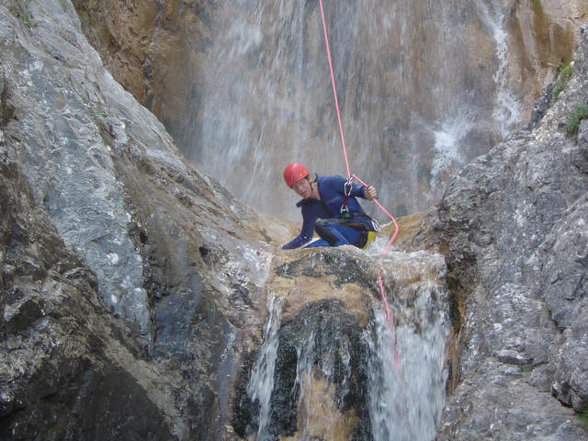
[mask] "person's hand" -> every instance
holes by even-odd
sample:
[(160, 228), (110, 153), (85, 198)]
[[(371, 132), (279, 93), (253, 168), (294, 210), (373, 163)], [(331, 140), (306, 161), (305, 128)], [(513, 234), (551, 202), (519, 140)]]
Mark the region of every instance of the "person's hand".
[(366, 187), (365, 194), (366, 199), (371, 201), (372, 200), (376, 198), (377, 198), (377, 192), (376, 188), (370, 185)]

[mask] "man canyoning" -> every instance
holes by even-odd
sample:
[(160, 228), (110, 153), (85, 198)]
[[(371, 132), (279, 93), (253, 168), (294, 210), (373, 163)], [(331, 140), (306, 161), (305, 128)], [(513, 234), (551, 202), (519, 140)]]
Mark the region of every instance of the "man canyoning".
[[(339, 246), (349, 244), (359, 247), (364, 248), (374, 239), (379, 228), (376, 221), (371, 218), (364, 212), (357, 199), (359, 197), (372, 201), (378, 196), (375, 187), (355, 184), (338, 175), (330, 176), (324, 176), (318, 175), (312, 180), (308, 169), (300, 163), (292, 163), (285, 167), (283, 174), (286, 184), (302, 198), (296, 205), (301, 208), (303, 221), (301, 231), (294, 239), (283, 245), (281, 249), (291, 249), (301, 247)], [(321, 238), (311, 242), (314, 232)]]

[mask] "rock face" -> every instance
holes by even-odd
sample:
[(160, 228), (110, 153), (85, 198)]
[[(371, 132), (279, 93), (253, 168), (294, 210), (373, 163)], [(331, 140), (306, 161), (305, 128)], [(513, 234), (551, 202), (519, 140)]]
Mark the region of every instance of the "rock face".
[(162, 125), (110, 76), (82, 34), (75, 9), (69, 2), (11, 2), (0, 4), (0, 148), (2, 188), (1, 301), (0, 391), (2, 415), (0, 427), (1, 439), (48, 439), (194, 439), (198, 433), (208, 439), (222, 438), (230, 409), (231, 376), (239, 364), (240, 348), (258, 336), (265, 303), (255, 295), (270, 269), (263, 223), (216, 184), (185, 164)]
[[(240, 391), (236, 397), (234, 426), (238, 435), (248, 439), (325, 439), (334, 440), (411, 439), (431, 439), (434, 435), (443, 403), (447, 370), (444, 363), (449, 334), (449, 318), (445, 285), (445, 263), (442, 256), (421, 252), (413, 254), (394, 252), (379, 264), (372, 254), (347, 248), (297, 252), (294, 260), (279, 265), (271, 285), (279, 288), (272, 303), (280, 305), (271, 311), (262, 346), (253, 366), (245, 366)], [(380, 264), (387, 274), (384, 281), (395, 320), (386, 320), (376, 281), (375, 270)]]
[(448, 239), (450, 272), (456, 273), (469, 294), (460, 306), (464, 312), (459, 339), (462, 344), (458, 384), (447, 404), (439, 439), (444, 440), (525, 439), (578, 440), (587, 437), (573, 411), (584, 412), (587, 401), (588, 369), (588, 304), (586, 278), (588, 183), (585, 131), (588, 127), (585, 120), (574, 131), (570, 124), (570, 116), (588, 102), (587, 81), (588, 30), (584, 27), (581, 46), (574, 65), (574, 73), (564, 92), (556, 100), (549, 89), (545, 98), (553, 103), (540, 122), (514, 134), (510, 138), (467, 166), (453, 182), (444, 197), (439, 211), (442, 227)]
[[(294, 234), (295, 225), (262, 216), (235, 200), (225, 189), (185, 161), (162, 124), (112, 77), (82, 33), (82, 25), (99, 3), (56, 0), (5, 1), (0, 6), (0, 434), (2, 440), (241, 440), (245, 439), (414, 440), (444, 440), (496, 439), (577, 440), (587, 436), (575, 414), (586, 406), (586, 240), (588, 125), (564, 132), (568, 116), (587, 101), (588, 30), (583, 35), (572, 78), (559, 98), (545, 95), (529, 126), (466, 167), (452, 183), (441, 204), (426, 213), (399, 220), (401, 231), (393, 252), (380, 259), (385, 236), (370, 249), (279, 250), (278, 246)], [(181, 10), (197, 11), (204, 23), (215, 2), (110, 2), (120, 19), (138, 12), (166, 23)], [(155, 64), (141, 51), (122, 46), (106, 60), (137, 80), (130, 88), (149, 102), (149, 74)], [(396, 321), (386, 318), (375, 273), (379, 266), (384, 272), (383, 287)], [(148, 42), (151, 27), (140, 25), (129, 32)], [(110, 39), (97, 27), (95, 38)], [(123, 32), (114, 21), (109, 29)]]

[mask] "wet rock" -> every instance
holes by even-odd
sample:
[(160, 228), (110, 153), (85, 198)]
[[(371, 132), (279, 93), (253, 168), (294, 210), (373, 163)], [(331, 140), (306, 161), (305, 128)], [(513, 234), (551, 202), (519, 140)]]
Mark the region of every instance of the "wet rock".
[(284, 264), (276, 269), (276, 274), (281, 276), (296, 277), (302, 275), (309, 277), (318, 278), (328, 276), (334, 276), (334, 283), (338, 286), (347, 283), (352, 283), (363, 284), (367, 289), (366, 279), (365, 274), (370, 272), (366, 261), (361, 259), (355, 259), (350, 256), (347, 249), (334, 249), (327, 252), (313, 253), (310, 258), (311, 263), (305, 258)]
[[(0, 168), (0, 179), (2, 216), (0, 224), (2, 276), (0, 285), (3, 295), (0, 301), (0, 437), (5, 440), (42, 438), (49, 440), (103, 438), (113, 433), (124, 439), (138, 432), (145, 439), (173, 439), (160, 411), (139, 381), (120, 366), (124, 358), (131, 364), (137, 363), (141, 348), (107, 310), (102, 302), (94, 279), (79, 257), (65, 247), (42, 206), (37, 206), (18, 164), (3, 164)], [(134, 411), (140, 407), (143, 417)]]
[[(208, 440), (228, 436), (232, 387), (241, 355), (258, 342), (258, 327), (265, 314), (263, 288), (270, 266), (269, 244), (263, 221), (214, 182), (185, 163), (161, 123), (115, 81), (84, 37), (75, 10), (68, 1), (28, 2), (26, 8), (14, 1), (0, 5), (0, 183), (0, 291), (0, 356), (1, 400), (0, 439), (33, 439), (43, 433), (43, 439), (133, 439), (192, 439), (206, 432)], [(236, 285), (249, 294), (248, 301), (232, 309), (228, 300)]]
[[(263, 218), (234, 199), (223, 187), (185, 162), (161, 123), (115, 81), (82, 34), (79, 17), (69, 1), (6, 1), (0, 9), (0, 439), (178, 439), (238, 440), (253, 432), (261, 407), (247, 399), (246, 381), (261, 349), (270, 293), (286, 293), (278, 336), (277, 383), (270, 401), (278, 410), (273, 431), (295, 440), (306, 429), (323, 438), (368, 439), (379, 429), (367, 417), (368, 404), (382, 413), (379, 423), (399, 414), (384, 407), (395, 400), (366, 386), (365, 352), (374, 342), (364, 336), (384, 309), (375, 276), (378, 259), (368, 251), (349, 248), (284, 253), (276, 249), (295, 228), (286, 222)], [(583, 432), (568, 406), (580, 411), (586, 403), (585, 301), (586, 138), (583, 124), (572, 138), (559, 129), (574, 106), (587, 101), (585, 75), (578, 75), (544, 113), (535, 131), (523, 130), (466, 168), (450, 186), (435, 220), (430, 213), (404, 223), (415, 231), (399, 239), (399, 248), (383, 261), (385, 298), (397, 313), (397, 330), (409, 342), (435, 339), (435, 353), (403, 358), (411, 375), (419, 366), (431, 364), (434, 374), (425, 376), (436, 402), (443, 402), (447, 282), (460, 293), (453, 297), (452, 315), (457, 337), (451, 355), (452, 389), (438, 439), (526, 438), (578, 439)], [(143, 44), (151, 38), (155, 16), (170, 31), (184, 4), (208, 27), (211, 2), (113, 3), (109, 32), (94, 37), (121, 47), (104, 59), (125, 71), (125, 56), (132, 54), (134, 79), (139, 68), (151, 76), (157, 63), (173, 69), (181, 56), (167, 66), (124, 46), (123, 23), (135, 6), (150, 25), (136, 27)], [(419, 408), (415, 426), (433, 432), (440, 408)], [(299, 425), (312, 421), (303, 406), (312, 404), (326, 410), (306, 428)], [(586, 73), (586, 53), (578, 54), (577, 72)], [(436, 247), (447, 253), (448, 269), (441, 255), (418, 250)], [(76, 2), (79, 10), (96, 11), (96, 2)], [(174, 95), (198, 105), (198, 92)], [(139, 91), (144, 83), (129, 81), (128, 90)], [(491, 139), (484, 127), (472, 139)], [(387, 363), (373, 363), (381, 374), (389, 371)], [(301, 378), (309, 384), (302, 398)], [(183, 67), (191, 72), (193, 59)], [(411, 388), (412, 397), (423, 395)]]
[[(254, 356), (255, 362), (243, 367), (243, 383), (236, 398), (234, 426), (239, 428), (238, 434), (244, 438), (251, 435), (297, 439), (307, 436), (322, 439), (342, 440), (346, 439), (365, 440), (381, 437), (393, 426), (389, 414), (396, 416), (396, 406), (386, 404), (396, 386), (379, 382), (389, 373), (394, 379), (399, 374), (390, 358), (377, 358), (377, 348), (392, 350), (391, 334), (398, 331), (400, 344), (406, 351), (414, 351), (415, 360), (403, 359), (406, 366), (404, 393), (411, 396), (414, 386), (408, 378), (414, 370), (430, 364), (428, 357), (432, 347), (444, 352), (447, 326), (446, 293), (444, 289), (445, 265), (441, 256), (421, 252), (411, 253), (395, 252), (382, 262), (390, 304), (400, 325), (396, 329), (389, 322), (376, 325), (375, 316), (385, 316), (384, 307), (377, 288), (376, 273), (378, 262), (374, 255), (351, 247), (291, 251), (277, 270), (272, 284), (282, 305), (277, 315), (270, 314), (268, 321), (275, 334), (264, 332), (264, 344)], [(408, 417), (393, 430), (407, 434), (415, 430), (434, 434), (434, 423), (427, 410), (420, 408), (418, 412)], [(442, 366), (437, 366), (428, 371), (427, 381), (435, 384), (427, 400), (433, 409), (439, 403), (436, 393), (443, 395), (445, 378)], [(402, 409), (399, 413), (412, 411), (415, 401), (398, 393), (393, 398)], [(332, 271), (334, 262), (339, 268), (354, 269), (355, 276), (342, 283), (338, 274)], [(418, 345), (430, 339), (430, 347), (425, 344), (422, 355)], [(372, 430), (373, 421), (377, 422), (377, 432)]]
[(304, 306), (300, 312), (283, 323), (279, 333), (279, 342), (276, 366), (276, 386), (272, 394), (271, 405), (274, 410), (271, 426), (275, 435), (292, 435), (305, 425), (297, 425), (298, 421), (304, 415), (298, 408), (302, 386), (296, 381), (303, 369), (309, 371), (304, 375), (315, 376), (324, 376), (327, 381), (334, 386), (333, 397), (338, 412), (342, 414), (350, 413), (360, 418), (353, 432), (366, 430), (365, 425), (369, 424), (366, 393), (367, 389), (367, 349), (362, 337), (362, 331), (353, 316), (347, 312), (342, 302), (335, 300), (324, 300)]
[[(450, 186), (443, 200), (440, 213), (448, 236), (449, 260), (465, 263), (457, 278), (462, 280), (463, 295), (459, 383), (448, 401), (438, 439), (495, 439), (510, 438), (572, 440), (585, 438), (585, 430), (573, 411), (582, 412), (588, 400), (586, 390), (588, 353), (586, 349), (586, 230), (588, 174), (578, 164), (583, 156), (581, 139), (563, 132), (559, 123), (580, 103), (588, 101), (585, 71), (588, 37), (584, 31), (573, 75), (565, 90), (546, 111), (537, 129), (521, 131), (466, 167)], [(518, 421), (503, 414), (503, 409), (515, 409), (522, 419)], [(480, 233), (491, 232), (495, 239), (490, 243), (477, 240)], [(474, 258), (461, 260), (465, 248)]]

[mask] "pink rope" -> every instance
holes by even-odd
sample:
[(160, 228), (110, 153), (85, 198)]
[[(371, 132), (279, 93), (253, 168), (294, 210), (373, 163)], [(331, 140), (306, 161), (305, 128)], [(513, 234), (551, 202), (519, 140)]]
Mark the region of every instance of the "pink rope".
[(342, 122), (338, 100), (334, 73), (327, 32), (327, 28), (326, 23), (322, 0), (319, 0), (320, 6), (321, 16), (323, 27), (325, 42), (327, 56), (329, 65), (331, 80), (332, 89), (334, 97), (336, 110), (338, 121), (340, 134), (344, 156), (345, 161), (347, 170), (347, 175), (349, 179), (351, 175), (345, 140), (343, 130)]
[[(326, 51), (330, 72), (332, 89), (334, 98), (340, 133), (343, 151), (349, 181), (355, 178), (366, 187), (369, 186), (357, 176), (351, 174), (343, 130), (342, 122), (337, 93), (333, 66), (328, 37), (323, 4), (322, 0), (319, 0), (322, 24), (324, 33)], [(395, 226), (395, 230), (391, 236), (381, 256), (377, 273), (378, 279), (378, 285), (381, 297), (385, 307), (387, 320), (394, 330), (396, 323), (394, 314), (391, 309), (386, 296), (382, 273), (382, 260), (396, 238), (399, 230), (398, 224), (394, 218), (380, 203), (377, 199), (372, 199), (376, 204), (391, 220)], [(393, 346), (395, 367), (399, 372), (399, 358), (397, 348), (397, 337), (394, 333)]]
[[(388, 251), (392, 244), (395, 240), (399, 231), (398, 225), (395, 219), (391, 213), (383, 207), (383, 205), (376, 199), (372, 200), (391, 220), (395, 226), (395, 230), (391, 236), (389, 241), (386, 246), (382, 254), (385, 255)], [(367, 187), (369, 185), (363, 181), (358, 177), (356, 175), (352, 175), (353, 178), (357, 180), (363, 185)]]
[[(382, 260), (396, 238), (399, 230), (398, 224), (394, 218), (381, 204), (376, 198), (374, 201), (377, 205), (392, 221), (395, 227), (395, 229), (381, 255), (377, 274), (378, 276), (378, 284), (381, 296), (385, 306), (387, 320), (391, 322), (394, 327), (395, 325), (395, 318), (392, 312), (386, 297), (382, 273)], [(367, 184), (355, 175), (351, 176), (356, 179), (365, 186), (367, 186)], [(398, 355), (395, 348), (395, 362), (397, 360)], [(395, 345), (396, 347), (396, 336), (395, 338)]]

